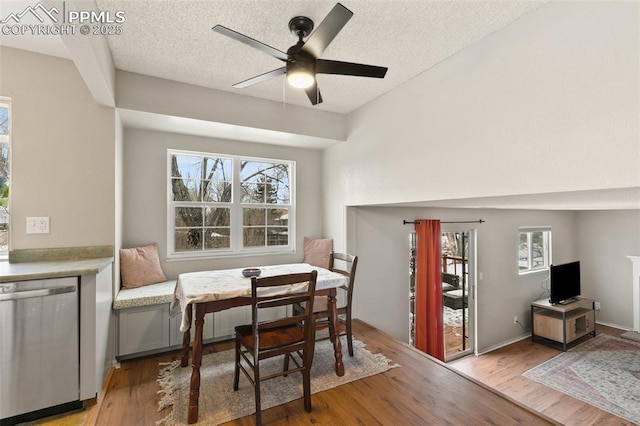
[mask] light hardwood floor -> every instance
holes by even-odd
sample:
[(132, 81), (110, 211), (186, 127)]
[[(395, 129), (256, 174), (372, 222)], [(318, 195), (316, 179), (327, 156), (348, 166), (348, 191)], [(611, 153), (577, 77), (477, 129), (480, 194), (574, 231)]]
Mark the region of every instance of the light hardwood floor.
[[(313, 412), (305, 413), (299, 400), (263, 411), (263, 423), (276, 425), (293, 424), (301, 425), (318, 424), (346, 425), (357, 424), (401, 424), (405, 425), (444, 424), (495, 424), (500, 425), (521, 424), (530, 425), (563, 424), (574, 425), (627, 424), (623, 420), (522, 377), (522, 372), (558, 354), (560, 351), (526, 339), (482, 356), (469, 356), (445, 365), (396, 340), (357, 319), (354, 323), (354, 336), (368, 344), (367, 348), (374, 353), (380, 352), (402, 366), (384, 373), (313, 395)], [(121, 368), (115, 371), (103, 399), (85, 413), (85, 419), (76, 424), (115, 425), (152, 425), (168, 413), (168, 409), (158, 413), (157, 377), (158, 363), (179, 359), (178, 351), (123, 362)], [(253, 415), (228, 423), (228, 425), (254, 425)], [(206, 346), (205, 353), (229, 349), (229, 343)], [(599, 326), (598, 331), (619, 336), (623, 331)], [(45, 422), (49, 426), (63, 424), (55, 422)]]
[[(501, 393), (505, 397), (547, 417), (558, 423), (565, 425), (585, 426), (590, 425), (633, 425), (633, 423), (624, 420), (588, 404), (526, 378), (521, 374), (559, 354), (562, 351), (539, 343), (534, 343), (528, 338), (502, 348), (480, 356), (470, 356), (448, 363), (449, 367), (453, 368)], [(597, 334), (603, 333), (619, 337), (625, 331), (601, 325), (597, 325), (596, 330)], [(592, 337), (586, 336), (574, 343), (577, 344)]]
[[(345, 424), (466, 424), (472, 421), (476, 424), (516, 424), (539, 425), (550, 424), (543, 419), (445, 367), (412, 348), (359, 321), (354, 321), (354, 336), (366, 343), (369, 350), (374, 353), (381, 352), (402, 366), (384, 373), (313, 395), (313, 412), (306, 413), (298, 400), (264, 411), (263, 420), (265, 424)], [(169, 411), (157, 412), (157, 382), (158, 363), (177, 359), (179, 354), (177, 352), (123, 362), (121, 368), (115, 372), (95, 417), (97, 425), (152, 425)], [(236, 425), (250, 425), (254, 423), (253, 415), (230, 423)], [(206, 346), (207, 351), (226, 350), (229, 345)]]

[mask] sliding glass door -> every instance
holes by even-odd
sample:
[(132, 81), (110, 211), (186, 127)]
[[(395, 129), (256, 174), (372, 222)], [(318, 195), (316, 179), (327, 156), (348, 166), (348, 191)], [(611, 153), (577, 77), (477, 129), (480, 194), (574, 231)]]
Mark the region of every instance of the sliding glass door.
[(447, 230), (443, 229), (441, 238), (442, 244), (443, 327), (445, 355), (445, 360), (450, 361), (473, 352), (473, 336), (475, 328), (474, 314), (475, 276), (475, 232), (471, 230)]

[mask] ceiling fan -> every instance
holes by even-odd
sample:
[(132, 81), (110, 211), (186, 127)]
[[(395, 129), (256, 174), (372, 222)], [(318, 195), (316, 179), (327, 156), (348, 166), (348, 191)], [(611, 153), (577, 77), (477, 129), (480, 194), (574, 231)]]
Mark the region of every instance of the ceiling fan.
[[(321, 103), (322, 99), (317, 83), (316, 74), (333, 74), (379, 78), (384, 78), (387, 71), (386, 67), (319, 59), (319, 57), (354, 14), (338, 2), (312, 34), (314, 23), (310, 18), (303, 16), (298, 16), (291, 19), (288, 25), (291, 32), (298, 37), (298, 42), (289, 48), (286, 53), (258, 41), (221, 25), (214, 26), (212, 30), (245, 44), (284, 62), (285, 66), (234, 84), (234, 88), (244, 88), (283, 75), (287, 75), (287, 80), (292, 86), (304, 89), (313, 106)], [(302, 40), (308, 36), (307, 41)]]

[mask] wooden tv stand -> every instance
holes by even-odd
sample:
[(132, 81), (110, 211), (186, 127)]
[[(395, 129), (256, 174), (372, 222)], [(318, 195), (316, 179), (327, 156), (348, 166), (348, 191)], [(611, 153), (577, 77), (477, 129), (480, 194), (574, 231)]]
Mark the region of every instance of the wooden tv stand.
[(567, 344), (590, 333), (594, 338), (596, 334), (595, 317), (595, 300), (582, 297), (578, 297), (577, 301), (563, 305), (552, 305), (547, 298), (531, 302), (532, 341), (536, 341), (536, 337), (540, 337), (561, 343), (563, 351), (567, 351)]

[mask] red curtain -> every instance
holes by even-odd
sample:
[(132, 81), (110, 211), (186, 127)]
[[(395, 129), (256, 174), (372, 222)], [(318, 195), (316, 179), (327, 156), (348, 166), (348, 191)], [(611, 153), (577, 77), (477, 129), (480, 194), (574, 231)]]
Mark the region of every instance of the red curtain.
[(415, 314), (415, 334), (414, 339), (416, 348), (434, 357), (444, 361), (444, 344), (442, 310), (442, 276), (441, 263), (442, 259), (441, 238), (441, 225), (439, 220), (419, 220), (414, 223), (417, 236), (416, 249), (416, 291)]

